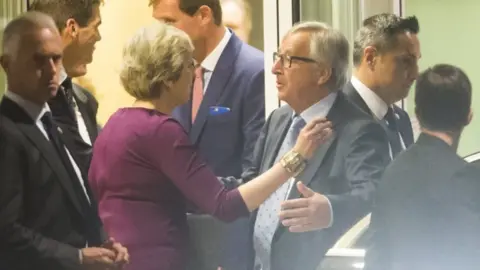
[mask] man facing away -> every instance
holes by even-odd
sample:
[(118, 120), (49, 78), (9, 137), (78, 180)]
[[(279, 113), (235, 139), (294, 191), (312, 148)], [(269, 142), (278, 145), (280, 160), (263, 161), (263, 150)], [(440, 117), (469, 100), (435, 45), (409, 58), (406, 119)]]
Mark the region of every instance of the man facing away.
[(376, 203), (372, 213), (371, 228), (373, 232), (372, 246), (368, 248), (366, 256), (366, 270), (400, 270), (409, 269), (413, 270), (436, 269), (440, 270), (455, 269), (477, 269), (480, 262), (480, 244), (478, 240), (480, 233), (480, 199), (478, 195), (480, 188), (480, 171), (459, 157), (456, 152), (462, 132), (472, 119), (471, 103), (472, 95), (471, 83), (465, 73), (458, 68), (450, 65), (440, 64), (426, 70), (417, 80), (415, 92), (415, 112), (421, 127), (421, 133), (416, 143), (397, 157), (385, 171), (377, 192)]
[[(217, 176), (231, 176), (240, 177), (243, 170), (252, 166), (252, 153), (260, 131), (265, 121), (264, 80), (264, 68), (263, 53), (243, 42), (230, 30), (223, 25), (221, 5), (219, 0), (151, 0), (150, 3), (153, 8), (153, 17), (159, 20), (173, 25), (186, 32), (192, 40), (195, 48), (194, 57), (198, 64), (190, 102), (176, 109), (172, 114), (186, 129), (193, 144), (197, 145), (201, 153), (213, 169)], [(219, 264), (229, 270), (246, 269), (248, 238), (248, 219), (241, 219), (228, 225), (225, 239), (227, 247), (219, 247), (219, 250), (225, 250), (224, 262)]]
[(72, 82), (72, 78), (83, 76), (87, 73), (87, 65), (91, 64), (95, 45), (101, 38), (98, 28), (101, 24), (100, 7), (102, 0), (34, 0), (30, 6), (30, 10), (37, 11), (50, 15), (54, 20), (61, 35), (63, 46), (63, 67), (59, 71), (61, 88), (56, 95), (49, 103), (54, 119), (75, 138), (76, 151), (84, 158), (84, 166), (88, 170), (92, 146), (98, 134), (98, 127), (96, 118), (98, 107), (98, 102), (90, 92), (78, 85)]
[(121, 265), (129, 260), (127, 250), (112, 239), (107, 239), (96, 211), (86, 179), (86, 171), (81, 168), (75, 155), (71, 150), (70, 136), (64, 136), (63, 131), (53, 120), (47, 101), (56, 95), (59, 88), (59, 69), (61, 68), (63, 47), (60, 35), (54, 22), (49, 16), (36, 12), (29, 12), (11, 21), (6, 27), (3, 37), (0, 62), (7, 76), (7, 90), (0, 104), (0, 170), (2, 174), (0, 181), (0, 269), (24, 270), (37, 269), (62, 270), (69, 269), (105, 269)]

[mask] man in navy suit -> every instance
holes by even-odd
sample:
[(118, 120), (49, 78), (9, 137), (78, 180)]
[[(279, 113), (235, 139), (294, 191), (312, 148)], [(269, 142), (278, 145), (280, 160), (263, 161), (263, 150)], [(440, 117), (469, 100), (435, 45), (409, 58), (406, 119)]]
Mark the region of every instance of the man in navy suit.
[(392, 158), (412, 144), (414, 140), (411, 122), (407, 112), (394, 104), (407, 97), (412, 84), (418, 75), (418, 60), (421, 56), (418, 37), (419, 25), (416, 17), (401, 18), (396, 15), (384, 13), (376, 15), (366, 19), (358, 33), (354, 43), (353, 59), (355, 70), (350, 82), (345, 86), (344, 91), (351, 101), (375, 118), (383, 123), (389, 137)]
[[(264, 97), (264, 62), (263, 53), (243, 42), (230, 30), (223, 25), (220, 0), (151, 0), (150, 4), (153, 8), (153, 17), (171, 24), (185, 31), (191, 38), (195, 48), (194, 57), (198, 64), (190, 102), (177, 108), (173, 114), (189, 133), (192, 143), (196, 144), (208, 163), (213, 169), (217, 176), (233, 176), (240, 178), (242, 171), (252, 166), (252, 157), (253, 149), (265, 120)], [(226, 252), (223, 262), (218, 264), (229, 270), (246, 268), (248, 240), (248, 219), (243, 219), (235, 222), (227, 227), (226, 247), (222, 247)]]

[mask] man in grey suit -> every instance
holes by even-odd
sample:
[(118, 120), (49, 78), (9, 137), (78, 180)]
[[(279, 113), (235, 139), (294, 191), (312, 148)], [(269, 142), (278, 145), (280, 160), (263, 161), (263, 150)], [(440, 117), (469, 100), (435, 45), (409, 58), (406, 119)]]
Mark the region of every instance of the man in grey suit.
[[(243, 181), (247, 181), (268, 169), (292, 147), (299, 129), (315, 117), (325, 117), (332, 123), (333, 135), (317, 152), (303, 173), (280, 188), (263, 204), (255, 214), (252, 222), (253, 244), (255, 252), (255, 269), (270, 270), (314, 270), (328, 249), (346, 229), (370, 210), (371, 195), (384, 168), (389, 161), (387, 137), (381, 126), (370, 117), (348, 101), (340, 91), (346, 81), (349, 53), (349, 45), (342, 33), (325, 24), (317, 22), (305, 22), (294, 26), (284, 37), (278, 52), (274, 53), (275, 62), (272, 71), (276, 77), (279, 98), (288, 104), (274, 111), (268, 118), (255, 147), (253, 165), (243, 173)], [(323, 230), (306, 233), (293, 233), (279, 223), (278, 212), (283, 200), (300, 198), (302, 189), (307, 186), (317, 192), (321, 192), (321, 209)]]

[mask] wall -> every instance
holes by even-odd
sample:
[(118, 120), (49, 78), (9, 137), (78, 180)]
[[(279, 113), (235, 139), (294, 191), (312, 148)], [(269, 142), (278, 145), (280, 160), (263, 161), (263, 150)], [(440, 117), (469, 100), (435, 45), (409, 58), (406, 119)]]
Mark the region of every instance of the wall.
[(113, 113), (120, 107), (130, 106), (134, 100), (123, 90), (118, 77), (118, 73), (121, 62), (121, 56), (123, 44), (128, 40), (139, 27), (146, 25), (154, 21), (151, 15), (151, 8), (149, 8), (146, 1), (118, 0), (107, 0), (105, 4), (101, 7), (102, 23), (100, 30), (103, 39), (97, 43), (94, 55), (94, 61), (89, 65), (86, 77), (94, 87), (95, 94), (100, 104), (98, 115), (98, 120), (103, 125)]
[[(9, 21), (20, 14), (25, 10), (27, 5), (25, 0), (0, 0), (0, 42), (3, 38), (3, 30)], [(0, 96), (2, 96), (5, 90), (6, 86), (6, 80), (4, 71), (0, 67)], [(0, 49), (0, 55), (1, 53), (1, 47)]]
[[(480, 39), (477, 34), (480, 23), (480, 18), (477, 13), (480, 9), (480, 1), (476, 0), (464, 0), (460, 1), (444, 0), (404, 0), (406, 16), (415, 15), (419, 19), (420, 27), (420, 31), (419, 38), (421, 43), (422, 57), (420, 64), (420, 69), (423, 70), (437, 63), (446, 63), (456, 65), (463, 69), (469, 77), (473, 86), (473, 108), (474, 112), (480, 108), (480, 95), (476, 93), (476, 89), (480, 84), (480, 79), (478, 71), (478, 48), (480, 48)], [(480, 151), (480, 142), (479, 138), (480, 130), (480, 112), (465, 130), (459, 148), (459, 153), (463, 156), (475, 152)], [(414, 93), (412, 90), (407, 102), (409, 114), (413, 116), (414, 108)]]

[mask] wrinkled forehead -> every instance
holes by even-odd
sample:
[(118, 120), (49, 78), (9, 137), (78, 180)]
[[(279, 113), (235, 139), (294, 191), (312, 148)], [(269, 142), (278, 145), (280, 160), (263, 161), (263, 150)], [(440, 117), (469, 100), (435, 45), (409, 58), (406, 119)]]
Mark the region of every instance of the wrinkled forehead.
[(300, 31), (288, 34), (287, 34), (283, 39), (278, 50), (279, 53), (283, 54), (294, 55), (298, 56), (309, 55), (310, 51), (310, 38), (311, 38), (309, 33), (305, 31)]

